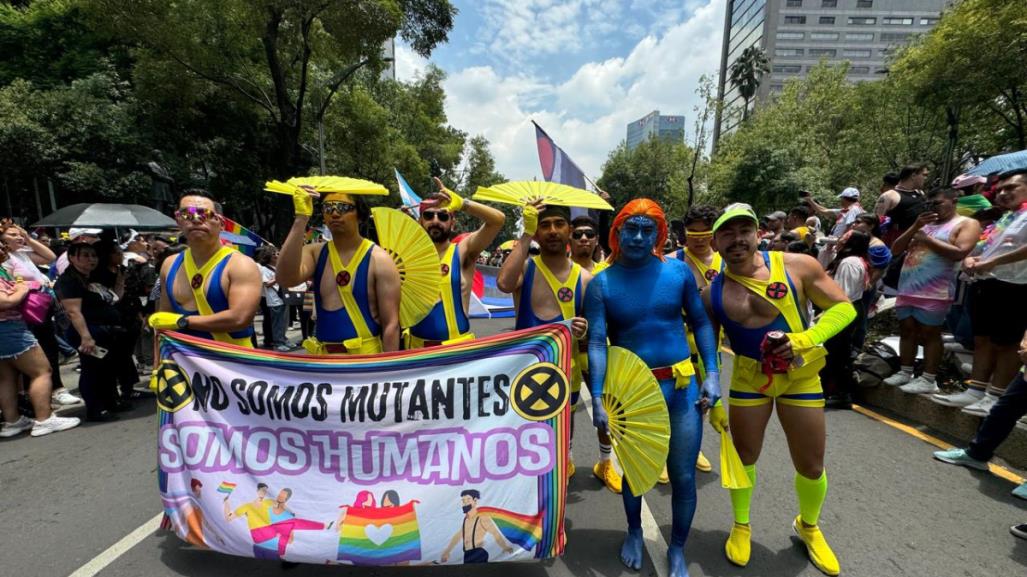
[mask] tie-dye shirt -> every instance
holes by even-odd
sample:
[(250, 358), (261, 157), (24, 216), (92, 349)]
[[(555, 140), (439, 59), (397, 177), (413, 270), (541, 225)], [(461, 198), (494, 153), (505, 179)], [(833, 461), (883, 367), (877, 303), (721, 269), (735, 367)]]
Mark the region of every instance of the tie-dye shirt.
[[(895, 306), (908, 306), (937, 311), (946, 309), (954, 298), (955, 279), (961, 263), (959, 260), (951, 260), (929, 249), (923, 242), (911, 241), (904, 260), (898, 285), (898, 296)], [(967, 217), (957, 216), (944, 223), (925, 225), (921, 230), (927, 235), (942, 242), (951, 243), (954, 231)]]

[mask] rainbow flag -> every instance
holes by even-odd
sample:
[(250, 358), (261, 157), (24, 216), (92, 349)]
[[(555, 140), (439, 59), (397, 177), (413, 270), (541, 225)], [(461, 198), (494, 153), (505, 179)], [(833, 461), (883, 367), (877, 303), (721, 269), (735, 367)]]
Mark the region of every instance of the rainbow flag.
[(237, 245), (239, 251), (251, 257), (255, 254), (257, 248), (263, 245), (271, 243), (266, 240), (247, 228), (241, 225), (235, 221), (227, 217), (223, 217), (224, 225), (224, 231), (233, 235), (245, 237), (253, 241), (254, 245), (241, 244)]
[(488, 515), (506, 539), (512, 543), (516, 544), (529, 551), (533, 549), (542, 539), (543, 512), (533, 515), (518, 514), (507, 510), (491, 507), (478, 507), (478, 515)]
[(229, 495), (233, 492), (237, 485), (237, 483), (233, 483), (225, 481), (222, 481), (218, 487), (216, 491), (224, 494)]
[(384, 565), (421, 559), (421, 548), (419, 528), (414, 505), (419, 502), (415, 500), (398, 507), (346, 507), (346, 516), (339, 530), (338, 560), (349, 561), (357, 565)]

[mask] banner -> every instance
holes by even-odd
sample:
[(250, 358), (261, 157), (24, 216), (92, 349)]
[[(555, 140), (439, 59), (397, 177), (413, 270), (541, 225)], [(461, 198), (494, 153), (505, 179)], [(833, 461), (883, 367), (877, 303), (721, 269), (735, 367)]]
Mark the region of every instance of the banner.
[(319, 357), (258, 351), (175, 333), (161, 334), (158, 376), (158, 483), (167, 519), (178, 536), (195, 546), (241, 556), (322, 564), (371, 565), (433, 565), (545, 559), (563, 554), (570, 414), (569, 400), (570, 333), (564, 325), (549, 325), (450, 346), (380, 355)]

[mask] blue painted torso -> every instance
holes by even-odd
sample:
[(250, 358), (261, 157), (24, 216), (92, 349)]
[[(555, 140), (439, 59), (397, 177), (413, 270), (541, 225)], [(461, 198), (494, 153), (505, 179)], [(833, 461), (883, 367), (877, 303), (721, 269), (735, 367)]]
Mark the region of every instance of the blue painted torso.
[[(230, 256), (225, 258), (213, 268), (207, 286), (205, 294), (208, 303), (215, 314), (229, 309), (229, 302), (221, 284), (222, 277), (229, 260), (234, 257)], [(164, 290), (168, 297), (173, 312), (187, 316), (198, 315), (198, 311), (185, 309), (178, 303), (173, 289), (174, 281), (179, 270), (183, 265), (186, 253), (182, 252), (176, 256), (169, 270), (165, 283)], [(252, 325), (244, 329), (229, 333), (232, 338), (247, 338), (255, 335)], [(210, 333), (188, 329), (181, 332), (206, 339), (214, 340), (214, 336)]]
[[(313, 287), (317, 312), (317, 320), (315, 326), (315, 337), (322, 342), (339, 343), (358, 336), (356, 330), (343, 307), (333, 311), (325, 310), (321, 296), (321, 281), (326, 267), (331, 270), (328, 260), (328, 248), (326, 243), (320, 252), (316, 263)], [(381, 328), (371, 315), (368, 288), (368, 277), (372, 251), (369, 250), (359, 264), (353, 283), (353, 296), (357, 303), (365, 323), (373, 336), (381, 335)]]

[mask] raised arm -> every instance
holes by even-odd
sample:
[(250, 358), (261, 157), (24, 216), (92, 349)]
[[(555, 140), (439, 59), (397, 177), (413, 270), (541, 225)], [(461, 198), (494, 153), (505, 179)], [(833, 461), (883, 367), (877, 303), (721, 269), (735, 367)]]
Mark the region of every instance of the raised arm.
[(523, 209), (524, 230), (518, 242), (503, 263), (497, 277), (497, 287), (502, 291), (509, 294), (513, 294), (521, 288), (526, 261), (529, 255), (530, 243), (537, 229), (539, 212), (545, 208), (541, 202), (527, 204)]
[(313, 200), (320, 196), (315, 192), (304, 189), (298, 189), (293, 193), (294, 215), (294, 220), (286, 239), (280, 251), (277, 269), (277, 276), (283, 286), (294, 286), (311, 278), (315, 267), (315, 262), (311, 256), (314, 252), (304, 249), (304, 241), (306, 234), (306, 228), (313, 211)]
[(482, 226), (462, 240), (460, 244), (462, 249), (463, 266), (468, 267), (473, 265), (482, 251), (489, 246), (502, 229), (505, 222), (505, 215), (499, 210), (468, 199), (464, 199), (444, 186), (440, 179), (436, 177), (435, 182), (439, 189), (439, 193), (427, 202), (438, 201), (439, 205), (448, 209), (452, 212), (461, 211), (483, 222)]

